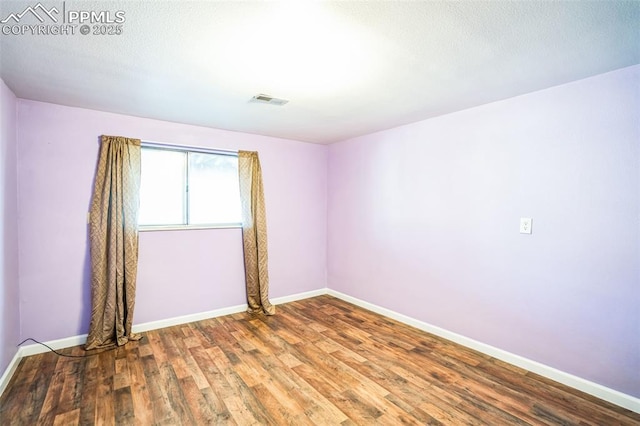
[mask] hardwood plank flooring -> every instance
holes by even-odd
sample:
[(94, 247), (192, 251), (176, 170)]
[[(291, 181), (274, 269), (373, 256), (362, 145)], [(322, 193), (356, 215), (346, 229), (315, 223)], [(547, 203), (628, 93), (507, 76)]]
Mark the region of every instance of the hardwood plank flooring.
[[(279, 306), (277, 315), (270, 317), (241, 313), (148, 332), (142, 340), (116, 349), (81, 358), (60, 357), (50, 352), (23, 359), (0, 401), (0, 425), (202, 425), (209, 424), (240, 425), (364, 425), (374, 424), (457, 425), (640, 425), (640, 415), (461, 346), (365, 310), (330, 296), (321, 296)], [(63, 350), (65, 354), (86, 355), (80, 346)]]

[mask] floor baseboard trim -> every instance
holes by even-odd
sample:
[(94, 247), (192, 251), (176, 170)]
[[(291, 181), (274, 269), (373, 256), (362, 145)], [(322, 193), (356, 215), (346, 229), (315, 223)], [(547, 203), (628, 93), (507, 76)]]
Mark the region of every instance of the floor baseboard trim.
[(327, 294), (327, 288), (319, 289), (301, 293), (299, 293), (287, 296), (275, 298), (270, 301), (275, 305), (282, 304), (297, 301), (305, 299), (319, 296)]
[[(243, 304), (194, 314), (192, 314), (144, 323), (133, 326), (133, 332), (138, 333), (192, 322), (243, 312), (247, 311), (248, 304)], [(271, 302), (275, 305), (291, 302), (326, 294), (326, 288), (271, 299)]]
[(8, 365), (4, 372), (0, 378), (0, 398), (8, 385), (13, 375), (17, 368), (22, 357), (20, 354), (20, 350), (18, 350)]
[(204, 320), (221, 316), (233, 314), (246, 311), (248, 306), (245, 304), (222, 308), (221, 308), (203, 312), (154, 321), (139, 324), (132, 326), (132, 331), (136, 333), (140, 333), (153, 330)]
[[(203, 312), (176, 317), (133, 325), (132, 331), (136, 333), (140, 333), (157, 329), (169, 327), (230, 314), (246, 311), (248, 305), (239, 305)], [(86, 334), (45, 342), (44, 343), (53, 349), (62, 349), (85, 344), (88, 335)], [(47, 352), (48, 348), (39, 344), (32, 344), (21, 347), (18, 353), (21, 357), (24, 357)]]
[[(55, 340), (44, 342), (43, 343), (55, 350), (86, 344), (87, 334), (82, 335), (79, 335)], [(37, 343), (32, 344), (19, 347), (18, 354), (23, 357), (44, 353), (49, 351), (49, 348)]]
[(379, 314), (462, 345), (516, 366), (532, 372), (599, 398), (606, 401), (640, 414), (640, 399), (587, 380), (523, 357), (458, 334), (379, 306), (331, 289), (327, 289), (327, 294)]

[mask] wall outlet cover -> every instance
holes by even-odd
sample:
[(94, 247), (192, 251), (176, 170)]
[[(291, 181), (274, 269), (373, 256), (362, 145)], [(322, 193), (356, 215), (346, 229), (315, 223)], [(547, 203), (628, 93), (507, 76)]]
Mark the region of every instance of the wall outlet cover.
[(524, 218), (520, 218), (520, 233), (525, 234), (531, 234), (532, 232), (532, 218), (528, 218), (522, 217)]

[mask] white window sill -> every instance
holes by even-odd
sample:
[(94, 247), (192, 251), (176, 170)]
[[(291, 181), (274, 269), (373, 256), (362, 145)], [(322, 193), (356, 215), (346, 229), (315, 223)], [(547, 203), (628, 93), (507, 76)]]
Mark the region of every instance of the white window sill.
[(139, 226), (138, 229), (139, 232), (166, 231), (173, 231), (196, 230), (219, 229), (242, 228), (242, 223), (233, 223), (231, 224), (221, 224), (199, 225), (155, 225)]

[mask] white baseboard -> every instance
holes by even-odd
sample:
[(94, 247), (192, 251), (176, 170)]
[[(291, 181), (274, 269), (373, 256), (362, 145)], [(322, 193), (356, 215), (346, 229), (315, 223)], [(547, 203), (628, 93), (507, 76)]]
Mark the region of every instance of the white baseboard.
[(640, 414), (640, 399), (587, 380), (523, 357), (432, 325), (410, 317), (356, 298), (334, 290), (327, 289), (327, 294), (411, 326), (454, 342), (483, 353), (505, 362), (535, 373), (560, 383), (571, 387)]
[[(66, 338), (49, 341), (43, 343), (55, 350), (67, 348), (85, 344), (87, 338), (87, 334), (83, 334)], [(19, 349), (18, 354), (22, 357), (24, 357), (47, 352), (49, 349), (42, 345), (34, 343), (33, 344), (22, 346)]]
[(133, 325), (132, 330), (135, 333), (139, 333), (147, 331), (179, 325), (193, 322), (217, 317), (227, 315), (243, 312), (247, 310), (247, 304), (239, 305), (192, 314), (144, 323)]
[[(192, 314), (139, 324), (132, 327), (132, 331), (138, 333), (192, 322), (243, 312), (247, 311), (248, 305), (246, 304), (233, 306), (194, 314)], [(320, 289), (307, 292), (286, 296), (271, 299), (272, 304), (276, 305), (327, 294), (326, 289)]]
[(0, 378), (0, 397), (2, 395), (17, 368), (22, 357), (20, 354), (20, 350), (18, 350), (12, 359), (9, 364)]
[(310, 291), (282, 297), (271, 299), (272, 304), (277, 305), (296, 301), (327, 294), (327, 289), (325, 288)]

